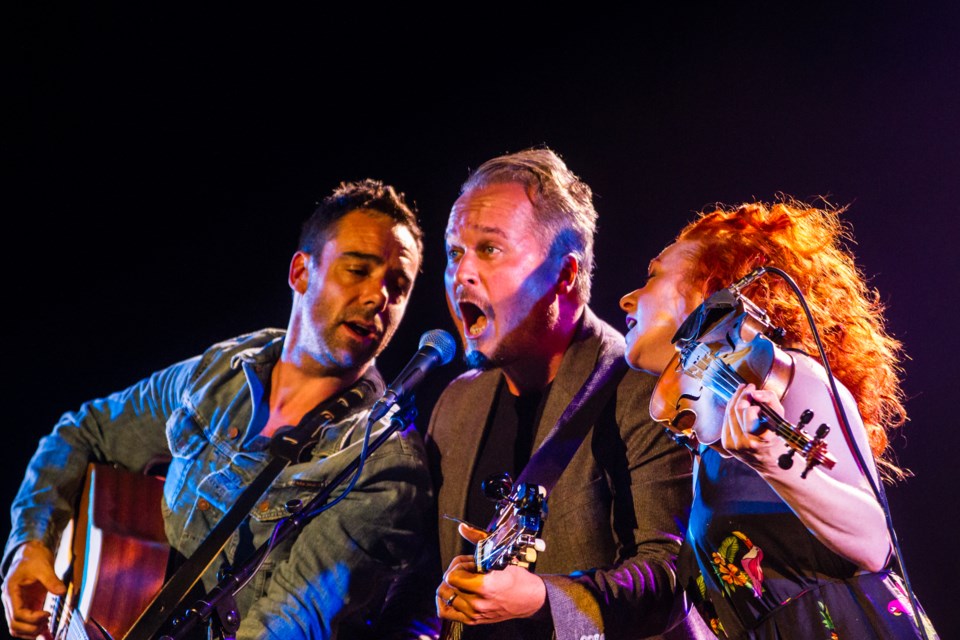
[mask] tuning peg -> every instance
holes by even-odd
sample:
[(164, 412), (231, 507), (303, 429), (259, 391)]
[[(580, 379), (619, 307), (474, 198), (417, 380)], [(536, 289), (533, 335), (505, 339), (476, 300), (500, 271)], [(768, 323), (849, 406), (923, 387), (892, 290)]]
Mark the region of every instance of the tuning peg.
[(485, 497), (493, 501), (498, 502), (506, 499), (510, 495), (513, 488), (514, 481), (510, 474), (504, 473), (491, 475), (482, 481), (481, 485), (481, 489)]
[(794, 462), (793, 457), (795, 451), (791, 449), (787, 453), (781, 454), (778, 458), (778, 466), (782, 469), (786, 470), (791, 468)]

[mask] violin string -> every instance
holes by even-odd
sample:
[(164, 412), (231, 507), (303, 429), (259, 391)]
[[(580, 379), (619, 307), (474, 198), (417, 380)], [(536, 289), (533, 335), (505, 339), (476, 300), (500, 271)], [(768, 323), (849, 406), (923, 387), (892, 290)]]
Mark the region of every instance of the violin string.
[[(502, 544), (490, 554), (490, 559), (496, 561), (492, 564), (499, 564), (500, 560), (510, 552), (513, 545), (506, 546)], [(517, 525), (511, 525), (509, 533), (509, 537), (513, 538), (518, 537), (521, 530)]]
[[(745, 381), (725, 362), (716, 356), (712, 356), (704, 372), (704, 376), (715, 392), (719, 391), (724, 397), (724, 402), (729, 402), (738, 386)], [(761, 405), (760, 410), (774, 426), (775, 433), (786, 441), (787, 445), (801, 453), (805, 454), (810, 441), (809, 437), (805, 435), (775, 412)], [(818, 452), (813, 453), (819, 461), (820, 456)]]
[[(715, 356), (708, 365), (705, 373), (713, 387), (725, 394), (724, 402), (729, 402), (738, 386), (744, 383), (743, 379), (724, 362)], [(761, 412), (773, 421), (776, 433), (790, 444), (802, 451), (808, 443), (808, 438), (793, 427), (773, 411), (761, 406)]]

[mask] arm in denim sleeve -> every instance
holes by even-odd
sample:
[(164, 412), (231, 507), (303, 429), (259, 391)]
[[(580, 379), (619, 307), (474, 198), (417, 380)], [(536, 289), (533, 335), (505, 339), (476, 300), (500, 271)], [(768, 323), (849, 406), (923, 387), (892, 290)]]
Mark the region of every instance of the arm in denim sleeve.
[(60, 532), (72, 516), (75, 503), (89, 462), (115, 463), (138, 473), (156, 456), (168, 453), (165, 429), (167, 418), (177, 406), (182, 391), (198, 364), (200, 358), (193, 358), (157, 372), (125, 390), (83, 404), (77, 411), (64, 414), (49, 435), (43, 437), (27, 468), (24, 479), (11, 507), (12, 529), (5, 548), (2, 566), (4, 574), (15, 548), (29, 540), (39, 540), (53, 550)]
[[(359, 482), (344, 499), (309, 522), (291, 546), (289, 556), (276, 565), (263, 596), (256, 600), (244, 617), (237, 638), (243, 640), (270, 638), (280, 639), (306, 637), (320, 638), (343, 637), (363, 626), (360, 621), (376, 615), (389, 587), (397, 575), (422, 565), (432, 495), (429, 478), (419, 437), (412, 428), (401, 436), (395, 435), (367, 459)], [(418, 609), (412, 605), (402, 616), (391, 614), (381, 619), (375, 638), (414, 638), (418, 636), (412, 624)], [(352, 447), (326, 459), (323, 464), (330, 464), (329, 478), (356, 455)], [(434, 584), (424, 583), (421, 604), (432, 609)]]
[(687, 521), (691, 499), (691, 459), (689, 453), (671, 441), (660, 426), (651, 420), (647, 410), (651, 383), (635, 384), (641, 377), (628, 375), (618, 391), (617, 423), (627, 458), (627, 476), (611, 478), (614, 492), (613, 532), (618, 544), (618, 560), (614, 565), (592, 569), (570, 575), (543, 575), (550, 611), (558, 640), (564, 640), (604, 632), (609, 637), (632, 636), (643, 637), (660, 633), (681, 615), (674, 607), (679, 604), (676, 560)]

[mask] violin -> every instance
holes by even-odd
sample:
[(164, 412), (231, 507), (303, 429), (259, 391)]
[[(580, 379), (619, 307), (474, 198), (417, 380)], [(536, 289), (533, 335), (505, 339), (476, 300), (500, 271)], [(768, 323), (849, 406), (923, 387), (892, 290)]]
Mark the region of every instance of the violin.
[[(793, 356), (776, 344), (784, 333), (772, 324), (765, 313), (749, 300), (737, 292), (727, 311), (718, 317), (715, 309), (708, 314), (703, 304), (683, 324), (674, 339), (677, 352), (658, 380), (652, 395), (649, 408), (651, 417), (665, 426), (679, 442), (709, 445), (728, 456), (719, 444), (726, 407), (740, 384), (752, 383), (758, 388), (774, 392), (781, 401), (788, 392), (803, 394), (822, 390), (822, 381), (795, 366)], [(807, 465), (800, 476), (805, 478), (810, 469), (819, 464), (831, 470), (837, 461), (828, 451), (824, 440), (831, 427), (822, 423), (812, 437), (803, 429), (815, 417), (809, 409), (802, 412), (795, 425), (765, 405), (757, 404), (760, 408), (760, 423), (755, 432), (769, 429), (786, 442), (789, 451), (778, 458), (779, 467), (786, 469), (792, 467), (794, 454), (802, 457)], [(701, 331), (705, 319), (710, 323)]]

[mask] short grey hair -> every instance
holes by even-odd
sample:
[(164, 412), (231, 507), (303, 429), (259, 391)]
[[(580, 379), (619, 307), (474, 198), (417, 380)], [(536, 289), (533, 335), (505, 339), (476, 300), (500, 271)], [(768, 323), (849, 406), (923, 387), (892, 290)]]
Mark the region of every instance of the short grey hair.
[(550, 249), (550, 255), (557, 258), (574, 253), (580, 265), (575, 288), (579, 302), (586, 305), (590, 299), (594, 260), (594, 240), (598, 215), (594, 207), (592, 189), (569, 169), (557, 153), (546, 147), (537, 147), (496, 157), (485, 162), (470, 174), (461, 187), (461, 195), (471, 190), (495, 184), (518, 183), (524, 187), (532, 203), (541, 239)]

